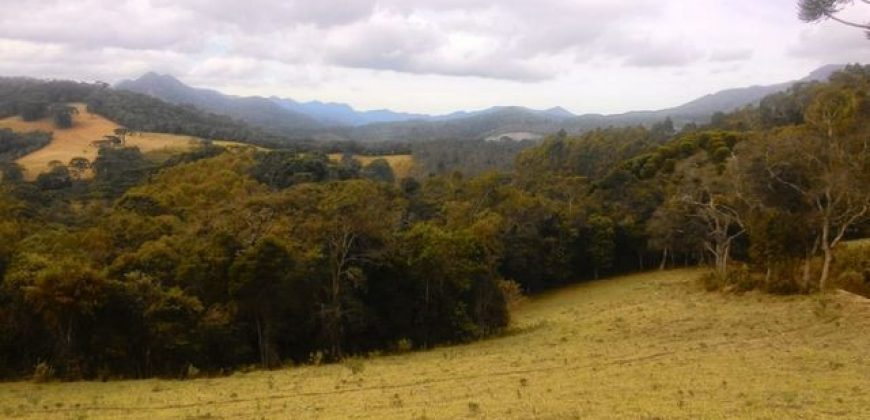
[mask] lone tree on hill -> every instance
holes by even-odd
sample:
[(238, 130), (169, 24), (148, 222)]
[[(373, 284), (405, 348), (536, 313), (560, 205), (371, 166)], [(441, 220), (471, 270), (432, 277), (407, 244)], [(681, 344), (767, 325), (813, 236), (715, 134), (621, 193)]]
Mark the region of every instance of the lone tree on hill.
[[(830, 19), (846, 25), (865, 30), (866, 35), (870, 40), (870, 23), (859, 23), (844, 19), (838, 16), (845, 6), (854, 4), (855, 0), (799, 0), (798, 6), (799, 8), (799, 18), (805, 22), (812, 23)], [(870, 5), (870, 0), (859, 0), (863, 3)]]

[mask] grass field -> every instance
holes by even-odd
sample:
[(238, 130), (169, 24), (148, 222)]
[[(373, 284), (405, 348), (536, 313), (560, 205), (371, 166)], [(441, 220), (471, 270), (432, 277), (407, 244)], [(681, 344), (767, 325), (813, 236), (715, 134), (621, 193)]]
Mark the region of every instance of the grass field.
[[(87, 113), (85, 104), (75, 104), (80, 113), (74, 116), (74, 126), (68, 129), (56, 129), (50, 118), (29, 122), (24, 121), (19, 117), (12, 117), (0, 120), (0, 128), (8, 128), (18, 132), (40, 131), (53, 133), (51, 144), (21, 158), (17, 161), (25, 170), (25, 179), (32, 180), (49, 169), (49, 163), (56, 160), (67, 164), (73, 157), (84, 157), (91, 161), (97, 157), (98, 148), (91, 146), (91, 142), (102, 139), (105, 135), (113, 134), (113, 130), (121, 126), (99, 115)], [(139, 147), (142, 152), (179, 153), (190, 149), (199, 145), (199, 140), (192, 137), (167, 134), (142, 132), (127, 136), (127, 145)]]
[[(394, 155), (372, 156), (355, 155), (354, 158), (358, 160), (363, 166), (367, 165), (375, 159), (383, 158), (389, 163), (397, 180), (409, 176), (413, 167), (413, 157), (410, 155)], [(329, 154), (329, 158), (334, 161), (339, 161), (342, 157), (341, 153)]]
[(752, 293), (739, 296), (702, 292), (695, 282), (699, 271), (687, 270), (636, 275), (586, 284), (534, 298), (518, 309), (511, 331), (501, 337), (472, 344), (395, 356), (383, 356), (326, 366), (310, 366), (235, 374), (230, 377), (185, 381), (151, 380), (98, 383), (0, 383), (0, 416), (11, 418), (117, 418), (122, 419), (193, 418), (503, 418), (543, 419), (590, 418), (870, 418), (870, 302), (841, 292), (827, 296), (778, 297)]

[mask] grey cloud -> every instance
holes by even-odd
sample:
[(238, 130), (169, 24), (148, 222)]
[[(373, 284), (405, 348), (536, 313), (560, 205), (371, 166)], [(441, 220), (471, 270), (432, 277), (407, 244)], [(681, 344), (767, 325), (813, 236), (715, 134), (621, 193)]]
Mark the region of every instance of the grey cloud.
[(671, 67), (684, 66), (700, 60), (703, 55), (698, 51), (690, 47), (680, 46), (655, 46), (637, 52), (637, 53), (626, 58), (625, 63), (626, 65), (638, 67)]
[(795, 58), (816, 60), (825, 63), (835, 63), (859, 61), (866, 61), (870, 54), (870, 43), (862, 31), (849, 27), (830, 22), (808, 28), (802, 31), (797, 42), (789, 47), (788, 54)]
[(749, 59), (753, 57), (753, 51), (748, 49), (741, 49), (737, 50), (716, 50), (712, 52), (710, 56), (710, 60), (716, 62), (726, 62), (741, 61)]

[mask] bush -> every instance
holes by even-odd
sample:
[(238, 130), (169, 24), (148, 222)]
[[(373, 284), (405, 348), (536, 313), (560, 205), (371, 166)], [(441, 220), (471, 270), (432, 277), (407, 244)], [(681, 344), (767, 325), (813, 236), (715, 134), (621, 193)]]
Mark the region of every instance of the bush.
[(55, 373), (54, 369), (51, 365), (46, 362), (40, 362), (35, 366), (32, 378), (33, 382), (42, 383), (47, 382), (54, 379)]
[(349, 370), (350, 370), (353, 375), (361, 374), (365, 369), (364, 359), (358, 358), (349, 358), (342, 361), (343, 366)]
[(405, 338), (396, 341), (395, 349), (397, 353), (403, 353), (410, 352), (413, 348), (413, 344), (412, 340)]
[(870, 246), (863, 244), (856, 244), (839, 249), (836, 254), (834, 266), (834, 271), (832, 275), (834, 286), (866, 297), (870, 297)]

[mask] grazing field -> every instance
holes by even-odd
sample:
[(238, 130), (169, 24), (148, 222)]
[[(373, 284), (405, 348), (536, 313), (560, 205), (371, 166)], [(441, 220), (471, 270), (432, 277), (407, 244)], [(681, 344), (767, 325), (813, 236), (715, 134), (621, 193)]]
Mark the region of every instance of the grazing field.
[[(97, 156), (98, 148), (91, 145), (93, 141), (102, 139), (106, 135), (111, 135), (119, 125), (99, 115), (88, 113), (84, 104), (74, 104), (80, 113), (74, 116), (74, 126), (68, 129), (57, 129), (50, 118), (29, 122), (24, 121), (19, 117), (12, 117), (0, 120), (0, 128), (7, 128), (19, 132), (28, 132), (35, 131), (52, 132), (52, 142), (45, 147), (21, 158), (17, 161), (25, 170), (25, 177), (29, 180), (35, 179), (39, 174), (48, 170), (50, 161), (59, 161), (65, 164), (75, 157), (83, 157), (92, 162)], [(176, 153), (186, 151), (200, 144), (200, 140), (192, 137), (157, 133), (137, 133), (127, 136), (127, 145), (139, 147), (143, 153), (154, 152)]]
[(870, 418), (870, 358), (870, 302), (841, 292), (825, 296), (778, 297), (753, 293), (739, 296), (702, 292), (695, 281), (700, 271), (684, 270), (636, 275), (581, 285), (532, 299), (517, 311), (512, 328), (504, 336), (476, 343), (402, 355), (355, 359), (341, 364), (235, 374), (229, 377), (185, 381), (151, 380), (98, 383), (0, 383), (0, 416), (12, 418), (105, 418), (141, 419), (168, 418), (546, 418)]
[[(382, 158), (388, 162), (394, 173), (397, 180), (408, 176), (413, 168), (413, 159), (412, 155), (393, 155), (373, 156), (355, 155), (353, 159), (356, 159), (364, 166), (369, 164), (374, 160)], [(339, 161), (342, 157), (341, 153), (329, 154), (329, 158), (334, 161)]]

